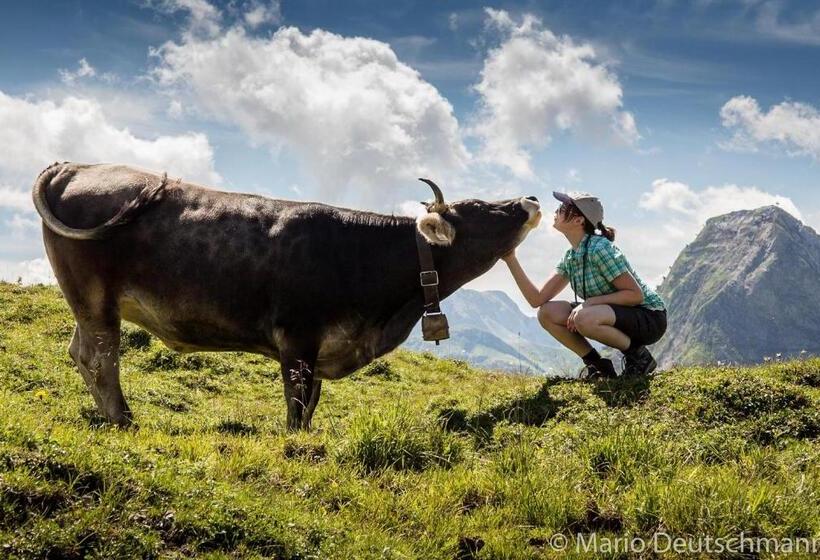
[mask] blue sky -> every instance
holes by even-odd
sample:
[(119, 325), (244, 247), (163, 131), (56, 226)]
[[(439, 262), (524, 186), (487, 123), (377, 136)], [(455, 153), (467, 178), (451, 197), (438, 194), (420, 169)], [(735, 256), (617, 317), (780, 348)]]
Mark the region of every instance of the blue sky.
[[(15, 147), (14, 155), (0, 156), (0, 276), (39, 279), (46, 271), (36, 218), (21, 198), (42, 165), (56, 159), (117, 161), (156, 167), (226, 189), (261, 192), (275, 197), (309, 199), (388, 212), (410, 211), (413, 201), (430, 196), (411, 179), (423, 171), (440, 180), (447, 196), (491, 198), (534, 193), (551, 210), (551, 190), (587, 190), (602, 196), (608, 222), (619, 230), (618, 241), (642, 276), (656, 283), (707, 217), (730, 210), (778, 202), (817, 230), (820, 226), (820, 9), (816, 2), (763, 1), (521, 2), (393, 2), (153, 0), (145, 1), (4, 2), (0, 33), (0, 141)], [(548, 229), (546, 221), (519, 250), (526, 270), (540, 284), (566, 248), (566, 241)], [(502, 264), (472, 286), (503, 289), (522, 302)]]

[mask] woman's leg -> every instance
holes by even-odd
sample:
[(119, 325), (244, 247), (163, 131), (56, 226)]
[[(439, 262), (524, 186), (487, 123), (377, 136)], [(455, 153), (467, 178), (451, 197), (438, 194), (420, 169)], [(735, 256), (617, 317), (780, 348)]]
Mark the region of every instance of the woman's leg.
[(587, 337), (619, 350), (623, 351), (629, 348), (631, 340), (628, 335), (612, 326), (616, 320), (616, 316), (612, 308), (606, 304), (586, 306), (579, 311), (576, 317), (575, 322), (578, 332)]
[(553, 337), (580, 357), (584, 357), (593, 349), (589, 342), (580, 334), (569, 331), (566, 326), (567, 320), (572, 309), (568, 301), (551, 301), (544, 304), (539, 308), (538, 315), (538, 319), (543, 328), (549, 332)]

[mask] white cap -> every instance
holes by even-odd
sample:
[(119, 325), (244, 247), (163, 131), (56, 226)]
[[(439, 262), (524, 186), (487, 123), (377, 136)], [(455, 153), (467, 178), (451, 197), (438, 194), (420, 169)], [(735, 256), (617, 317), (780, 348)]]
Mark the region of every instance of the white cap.
[(603, 222), (604, 214), (603, 207), (599, 199), (595, 196), (589, 193), (581, 192), (575, 192), (565, 193), (554, 191), (553, 196), (559, 201), (575, 205), (584, 216), (596, 227)]

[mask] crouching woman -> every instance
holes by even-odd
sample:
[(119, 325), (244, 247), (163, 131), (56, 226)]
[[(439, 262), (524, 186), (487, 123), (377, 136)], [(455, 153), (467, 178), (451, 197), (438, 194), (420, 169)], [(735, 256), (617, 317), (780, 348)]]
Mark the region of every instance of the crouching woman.
[[(624, 357), (623, 376), (648, 375), (657, 368), (656, 362), (646, 345), (657, 342), (666, 331), (666, 311), (664, 302), (656, 292), (647, 286), (633, 270), (624, 254), (613, 244), (615, 232), (603, 224), (603, 208), (598, 198), (587, 193), (556, 193), (552, 194), (562, 203), (555, 213), (553, 227), (564, 235), (571, 246), (557, 266), (556, 271), (539, 290), (527, 276), (517, 259), (514, 251), (502, 257), (526, 300), (538, 310), (538, 321), (553, 337), (580, 357), (584, 364), (579, 377), (590, 379), (609, 378), (617, 376), (611, 360), (601, 357), (588, 338), (621, 351)], [(575, 302), (552, 301), (569, 283), (575, 295)]]

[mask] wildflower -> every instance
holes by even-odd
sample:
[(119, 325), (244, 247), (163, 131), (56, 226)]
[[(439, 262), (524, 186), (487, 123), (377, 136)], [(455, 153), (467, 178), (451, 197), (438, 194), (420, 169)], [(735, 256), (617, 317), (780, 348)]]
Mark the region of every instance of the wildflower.
[(40, 399), (38, 400), (43, 400), (47, 399), (49, 395), (48, 392), (44, 389), (38, 389), (34, 394), (35, 398)]

